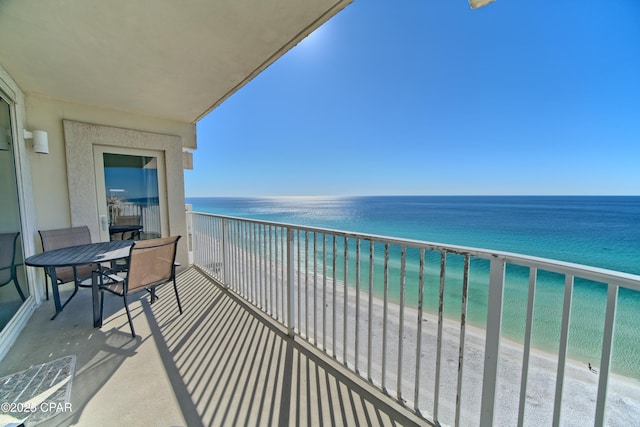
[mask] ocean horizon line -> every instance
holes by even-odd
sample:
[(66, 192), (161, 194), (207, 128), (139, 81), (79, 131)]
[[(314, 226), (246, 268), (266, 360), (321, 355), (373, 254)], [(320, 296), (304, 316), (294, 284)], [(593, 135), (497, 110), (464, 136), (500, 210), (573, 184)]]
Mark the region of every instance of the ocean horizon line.
[(323, 195), (229, 195), (185, 196), (185, 199), (218, 198), (239, 198), (254, 199), (267, 198), (271, 199), (278, 198), (354, 198), (377, 197), (432, 197), (436, 198), (441, 197), (517, 197), (525, 197), (572, 198), (593, 198), (598, 197), (605, 198), (633, 198), (640, 197), (640, 194), (356, 194), (348, 195), (327, 194)]

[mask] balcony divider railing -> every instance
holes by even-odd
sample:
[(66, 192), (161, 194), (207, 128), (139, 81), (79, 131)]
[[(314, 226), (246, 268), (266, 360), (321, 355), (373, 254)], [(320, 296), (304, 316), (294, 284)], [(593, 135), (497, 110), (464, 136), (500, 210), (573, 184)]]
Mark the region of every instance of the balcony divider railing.
[[(435, 424), (470, 425), (560, 425), (562, 415), (597, 425), (604, 425), (611, 410), (610, 384), (619, 289), (636, 299), (640, 293), (640, 276), (525, 255), (366, 234), (189, 212), (188, 224), (194, 264), (224, 286), (283, 325), (292, 336), (297, 334), (420, 416)], [(580, 353), (572, 356), (570, 337), (601, 330), (588, 355), (600, 361), (597, 383), (577, 370), (576, 365), (584, 366)], [(593, 326), (572, 321), (575, 288), (602, 295), (602, 308), (594, 308)], [(560, 302), (552, 317), (546, 313), (547, 305), (537, 301), (538, 288)], [(555, 330), (547, 340), (537, 338), (538, 331)], [(549, 348), (548, 341), (556, 342), (557, 352)], [(596, 402), (585, 410), (584, 399)], [(515, 332), (504, 325), (519, 324)], [(576, 396), (575, 387), (587, 394)]]

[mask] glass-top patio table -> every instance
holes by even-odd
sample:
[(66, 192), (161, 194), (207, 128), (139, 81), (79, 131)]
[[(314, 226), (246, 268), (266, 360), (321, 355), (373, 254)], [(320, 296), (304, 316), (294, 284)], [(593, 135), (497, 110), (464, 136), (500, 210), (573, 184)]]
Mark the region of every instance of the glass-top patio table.
[[(130, 248), (134, 242), (133, 240), (114, 240), (116, 241), (102, 242), (73, 246), (63, 248), (44, 252), (29, 257), (25, 260), (25, 264), (34, 267), (43, 267), (51, 278), (54, 303), (56, 312), (52, 318), (52, 320), (59, 314), (76, 293), (77, 287), (73, 294), (61, 305), (56, 272), (56, 268), (61, 267), (70, 267), (88, 264), (99, 263), (110, 263), (120, 259), (128, 258), (130, 252)], [(99, 315), (97, 283), (92, 283), (93, 314), (94, 322), (94, 327), (99, 326), (100, 322)]]

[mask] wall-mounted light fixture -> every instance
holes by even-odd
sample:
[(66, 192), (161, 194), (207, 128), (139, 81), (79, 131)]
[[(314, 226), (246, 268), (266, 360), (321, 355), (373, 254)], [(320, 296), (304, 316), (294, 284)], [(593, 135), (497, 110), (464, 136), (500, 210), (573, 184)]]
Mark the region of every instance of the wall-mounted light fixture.
[(0, 150), (6, 151), (11, 149), (10, 148), (11, 134), (10, 129), (5, 129), (1, 127), (0, 128)]
[(49, 153), (48, 136), (47, 132), (39, 130), (30, 131), (24, 130), (24, 139), (33, 139), (33, 148), (34, 152), (38, 153), (47, 154)]
[(182, 156), (183, 154), (183, 169), (188, 170), (193, 170), (193, 155), (191, 152), (187, 151), (183, 151)]

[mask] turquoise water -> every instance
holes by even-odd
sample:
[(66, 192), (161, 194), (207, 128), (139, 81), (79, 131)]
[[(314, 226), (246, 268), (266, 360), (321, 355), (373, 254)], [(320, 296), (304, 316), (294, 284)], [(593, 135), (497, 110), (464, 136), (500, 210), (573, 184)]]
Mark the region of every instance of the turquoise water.
[[(397, 237), (527, 254), (626, 272), (640, 275), (640, 197), (524, 196), (390, 196), (384, 197), (214, 198), (188, 198), (194, 211)], [(606, 295), (605, 285), (576, 280), (573, 299), (569, 348), (569, 355), (578, 360), (599, 364)], [(640, 293), (621, 289), (618, 301), (613, 371), (640, 380), (640, 342), (637, 327), (640, 322)], [(538, 278), (535, 307), (534, 346), (547, 351), (557, 353), (564, 287), (563, 277), (542, 271)], [(522, 342), (524, 335), (529, 270), (515, 266), (507, 268), (503, 322), (504, 334), (511, 339)], [(484, 328), (487, 293), (488, 262), (476, 260), (471, 263), (468, 319), (475, 324)], [(450, 256), (448, 260), (445, 312), (452, 317), (459, 317), (462, 258)], [(426, 259), (425, 309), (436, 312), (439, 281), (439, 255), (434, 254)], [(409, 251), (406, 297), (410, 303), (417, 301), (418, 251)], [(391, 253), (391, 285), (398, 282), (399, 254)], [(375, 270), (376, 293), (380, 294), (382, 271)], [(362, 265), (363, 281), (367, 282), (368, 267)], [(392, 299), (397, 293), (397, 286), (389, 289)], [(384, 249), (376, 247), (376, 256), (381, 257)]]

